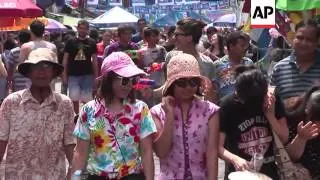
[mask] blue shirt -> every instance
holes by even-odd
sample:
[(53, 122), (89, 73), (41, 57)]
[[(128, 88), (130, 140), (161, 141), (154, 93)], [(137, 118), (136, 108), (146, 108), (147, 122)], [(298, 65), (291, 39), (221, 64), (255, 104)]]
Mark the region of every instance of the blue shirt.
[[(218, 60), (214, 62), (214, 68), (213, 77), (212, 81), (216, 84), (219, 96), (220, 99), (226, 95), (230, 94), (234, 92), (235, 79), (233, 75), (233, 73), (234, 67), (230, 65), (230, 60), (228, 55), (225, 55), (225, 56)], [(252, 65), (253, 63), (253, 61), (248, 58), (244, 57), (243, 58), (241, 64), (246, 65)]]

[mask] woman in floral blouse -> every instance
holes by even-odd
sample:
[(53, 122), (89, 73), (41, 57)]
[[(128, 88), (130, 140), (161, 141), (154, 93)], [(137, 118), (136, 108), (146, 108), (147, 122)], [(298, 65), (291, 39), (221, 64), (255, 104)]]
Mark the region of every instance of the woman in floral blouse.
[(73, 177), (79, 176), (87, 163), (86, 168), (89, 174), (88, 180), (113, 179), (118, 179), (129, 180), (133, 179), (138, 180), (143, 179), (150, 180), (154, 180), (154, 167), (151, 135), (156, 132), (156, 127), (147, 106), (144, 102), (134, 99), (133, 86), (137, 81), (138, 76), (146, 74), (135, 65), (127, 54), (120, 52), (115, 52), (108, 56), (104, 61), (101, 68), (102, 77), (97, 99), (89, 102), (82, 108), (74, 133), (77, 138), (77, 144), (75, 149), (73, 165)]
[(182, 179), (187, 180), (191, 179), (196, 180), (210, 180), (217, 179), (218, 171), (218, 140), (219, 126), (218, 107), (214, 104), (208, 101), (203, 100), (198, 96), (202, 96), (202, 91), (206, 92), (211, 85), (211, 81), (207, 78), (200, 75), (199, 65), (197, 60), (191, 55), (183, 53), (173, 56), (168, 64), (167, 69), (167, 75), (168, 79), (164, 85), (162, 103), (155, 106), (150, 110), (157, 126), (158, 133), (155, 139), (154, 149), (160, 160), (160, 180), (180, 180)]

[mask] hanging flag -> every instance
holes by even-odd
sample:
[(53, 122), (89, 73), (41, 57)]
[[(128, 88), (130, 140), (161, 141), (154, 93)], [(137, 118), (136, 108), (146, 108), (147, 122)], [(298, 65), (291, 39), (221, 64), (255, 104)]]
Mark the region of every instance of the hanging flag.
[(287, 11), (299, 11), (308, 10), (320, 7), (320, 1), (318, 0), (277, 0), (276, 4), (276, 8), (279, 9)]

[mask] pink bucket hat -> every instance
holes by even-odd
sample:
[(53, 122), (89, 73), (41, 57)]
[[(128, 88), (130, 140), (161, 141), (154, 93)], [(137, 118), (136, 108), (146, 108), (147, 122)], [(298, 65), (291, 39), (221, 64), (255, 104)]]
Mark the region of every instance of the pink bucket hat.
[(183, 78), (190, 78), (197, 77), (201, 79), (201, 86), (205, 93), (206, 92), (207, 92), (212, 85), (210, 80), (206, 77), (202, 76), (200, 73), (200, 68), (198, 62), (195, 57), (189, 54), (184, 53), (180, 53), (175, 56), (173, 56), (167, 66), (167, 80), (164, 85), (162, 93), (162, 95), (166, 95), (167, 93), (168, 88), (178, 79)]
[(113, 52), (113, 53), (106, 57), (103, 61), (101, 68), (101, 77), (107, 74), (108, 74), (108, 72), (112, 71), (120, 76), (125, 77), (130, 77), (140, 75), (149, 75), (141, 69), (136, 66), (132, 60), (126, 53), (122, 52)]

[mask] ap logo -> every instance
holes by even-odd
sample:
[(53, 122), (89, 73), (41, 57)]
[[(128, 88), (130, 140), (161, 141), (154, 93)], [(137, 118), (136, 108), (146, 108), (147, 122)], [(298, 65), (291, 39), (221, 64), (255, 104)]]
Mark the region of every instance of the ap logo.
[(275, 27), (275, 0), (251, 0), (251, 27), (254, 28), (270, 28)]

